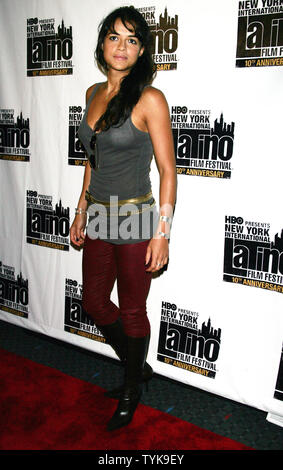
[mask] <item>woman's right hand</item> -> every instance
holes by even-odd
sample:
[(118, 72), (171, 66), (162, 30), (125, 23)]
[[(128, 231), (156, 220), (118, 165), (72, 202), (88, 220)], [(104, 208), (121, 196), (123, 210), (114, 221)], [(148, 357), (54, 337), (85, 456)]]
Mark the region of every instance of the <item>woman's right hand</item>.
[(77, 246), (81, 246), (84, 242), (85, 238), (85, 234), (84, 231), (86, 226), (87, 216), (84, 212), (83, 214), (78, 214), (76, 215), (74, 220), (70, 229), (70, 238), (71, 242)]

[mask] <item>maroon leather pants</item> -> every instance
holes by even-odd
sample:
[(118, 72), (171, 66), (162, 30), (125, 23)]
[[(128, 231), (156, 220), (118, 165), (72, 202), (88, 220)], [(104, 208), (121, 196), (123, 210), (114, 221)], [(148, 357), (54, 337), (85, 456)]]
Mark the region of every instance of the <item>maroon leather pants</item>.
[[(135, 337), (143, 337), (150, 333), (150, 324), (147, 315), (146, 302), (151, 282), (152, 274), (146, 271), (145, 260), (146, 252), (149, 241), (119, 245), (97, 239), (93, 240), (86, 236), (83, 252), (83, 295), (82, 304), (84, 309), (94, 321), (97, 327), (114, 323), (119, 317), (122, 321), (125, 335)], [(110, 300), (110, 297), (116, 278), (119, 308)]]

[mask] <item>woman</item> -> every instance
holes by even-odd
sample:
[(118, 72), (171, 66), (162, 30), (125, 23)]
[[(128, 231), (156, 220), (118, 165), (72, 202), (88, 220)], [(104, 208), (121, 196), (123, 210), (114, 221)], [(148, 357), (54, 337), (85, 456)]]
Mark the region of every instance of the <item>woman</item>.
[[(152, 274), (168, 263), (168, 240), (176, 192), (176, 169), (168, 105), (162, 93), (151, 85), (155, 71), (150, 52), (150, 33), (147, 23), (139, 12), (132, 7), (121, 7), (107, 16), (100, 28), (96, 52), (97, 64), (106, 75), (108, 81), (91, 86), (86, 93), (86, 110), (78, 133), (89, 159), (85, 169), (83, 186), (74, 221), (70, 230), (71, 241), (78, 246), (84, 244), (83, 259), (83, 308), (96, 324), (125, 366), (125, 374), (123, 386), (111, 392), (107, 396), (119, 398), (118, 406), (107, 427), (109, 431), (127, 425), (131, 420), (142, 394), (142, 383), (147, 381), (154, 375), (151, 367), (145, 362), (149, 344), (150, 326), (146, 310), (146, 300), (150, 286)], [(159, 218), (155, 224), (155, 217), (144, 217), (150, 213), (154, 215), (154, 203), (149, 176), (151, 158), (154, 153), (160, 177)], [(119, 308), (109, 299), (116, 279), (119, 302)], [(90, 217), (85, 235), (87, 209)], [(129, 237), (129, 225), (132, 230)]]

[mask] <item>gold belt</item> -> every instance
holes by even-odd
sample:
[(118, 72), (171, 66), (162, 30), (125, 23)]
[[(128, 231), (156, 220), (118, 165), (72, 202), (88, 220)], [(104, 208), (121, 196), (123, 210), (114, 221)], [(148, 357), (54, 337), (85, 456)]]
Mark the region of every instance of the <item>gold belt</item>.
[(134, 198), (119, 200), (117, 202), (111, 203), (106, 201), (102, 201), (94, 198), (89, 192), (90, 191), (86, 191), (85, 198), (90, 204), (101, 204), (106, 207), (117, 207), (121, 206), (125, 204), (136, 204), (146, 202), (153, 198), (152, 193), (151, 191), (145, 195)]

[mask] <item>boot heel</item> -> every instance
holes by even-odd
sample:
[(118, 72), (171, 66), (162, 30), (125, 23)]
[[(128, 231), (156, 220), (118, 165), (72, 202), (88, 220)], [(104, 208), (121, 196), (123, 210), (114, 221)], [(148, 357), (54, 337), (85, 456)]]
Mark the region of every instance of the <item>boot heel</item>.
[[(154, 373), (152, 367), (147, 363), (145, 363), (142, 373), (142, 377), (141, 381), (142, 385), (144, 382), (146, 385), (146, 391), (148, 391), (148, 384), (149, 382), (152, 378)], [(109, 390), (105, 392), (105, 396), (109, 398), (119, 399), (121, 396), (123, 392), (124, 388), (124, 384), (114, 389), (110, 390)]]
[(125, 393), (120, 399), (116, 410), (114, 414), (110, 420), (107, 424), (107, 431), (113, 431), (129, 424), (132, 420), (136, 409), (140, 400), (142, 394), (142, 390), (138, 388), (139, 389), (133, 388), (135, 389), (128, 389)]

